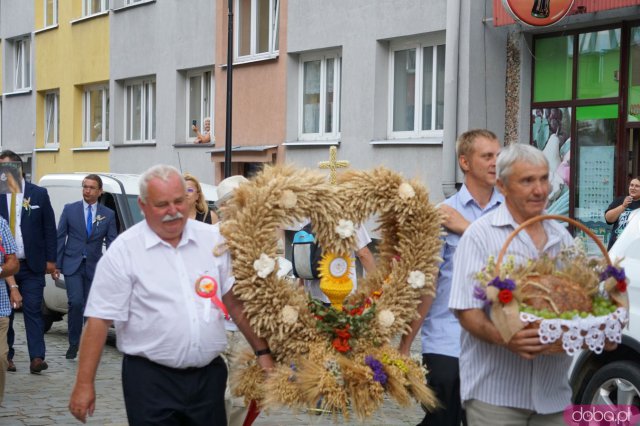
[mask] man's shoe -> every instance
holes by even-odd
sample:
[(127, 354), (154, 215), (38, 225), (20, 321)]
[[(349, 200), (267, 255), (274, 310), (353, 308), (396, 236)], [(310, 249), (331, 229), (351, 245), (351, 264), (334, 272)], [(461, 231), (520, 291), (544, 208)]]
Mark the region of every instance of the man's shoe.
[(70, 345), (66, 353), (65, 358), (70, 360), (76, 358), (78, 350), (78, 346), (76, 345)]
[(11, 359), (8, 359), (7, 362), (7, 371), (11, 372), (15, 372), (17, 371), (16, 367), (14, 363)]
[(35, 358), (31, 361), (30, 366), (30, 372), (33, 374), (38, 374), (42, 371), (47, 369), (48, 368), (48, 364), (43, 359), (39, 358)]

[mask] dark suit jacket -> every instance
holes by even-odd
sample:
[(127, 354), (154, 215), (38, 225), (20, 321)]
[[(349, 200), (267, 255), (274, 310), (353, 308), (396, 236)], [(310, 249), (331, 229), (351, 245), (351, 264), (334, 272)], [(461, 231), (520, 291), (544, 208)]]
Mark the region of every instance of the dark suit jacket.
[[(25, 190), (23, 196), (24, 202), (28, 201), (29, 207), (23, 207), (21, 214), (21, 220), (20, 224), (24, 246), (27, 266), (36, 274), (44, 274), (46, 269), (46, 262), (56, 262), (56, 229), (54, 212), (46, 189), (25, 181)], [(6, 197), (3, 193), (0, 197), (0, 214), (9, 222), (9, 214)]]
[(117, 236), (115, 213), (107, 207), (98, 203), (91, 234), (87, 237), (84, 208), (82, 200), (71, 204), (66, 204), (61, 215), (57, 231), (57, 266), (64, 275), (70, 275), (76, 272), (82, 261), (86, 255), (86, 270), (89, 280), (93, 278), (96, 265), (102, 254), (103, 241), (108, 248), (111, 243)]

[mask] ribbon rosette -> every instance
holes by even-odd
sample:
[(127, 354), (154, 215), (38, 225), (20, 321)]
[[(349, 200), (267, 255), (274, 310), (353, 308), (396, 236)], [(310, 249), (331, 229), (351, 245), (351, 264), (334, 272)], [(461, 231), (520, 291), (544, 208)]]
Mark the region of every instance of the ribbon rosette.
[(199, 277), (196, 282), (195, 287), (196, 292), (200, 297), (211, 300), (211, 303), (220, 309), (224, 315), (225, 319), (229, 320), (230, 318), (226, 307), (221, 300), (217, 297), (218, 283), (213, 277), (206, 275)]

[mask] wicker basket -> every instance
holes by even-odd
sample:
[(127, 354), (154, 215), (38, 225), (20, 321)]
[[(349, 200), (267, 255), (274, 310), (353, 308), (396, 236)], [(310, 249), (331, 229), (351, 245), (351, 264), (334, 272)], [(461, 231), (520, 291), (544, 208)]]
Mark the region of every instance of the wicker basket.
[[(591, 312), (591, 298), (584, 294), (578, 294), (580, 285), (569, 280), (552, 275), (535, 276), (536, 280), (555, 289), (554, 295), (559, 295), (564, 304), (559, 304), (564, 308), (560, 311), (574, 310)], [(544, 320), (539, 319), (523, 322), (519, 310), (513, 310), (513, 306), (502, 305), (498, 303), (494, 303), (491, 309), (491, 317), (506, 343), (519, 330), (526, 327), (539, 329)], [(527, 220), (517, 227), (506, 239), (497, 257), (495, 267), (495, 276), (500, 277), (500, 268), (505, 255), (510, 244), (519, 232), (531, 225), (546, 220), (558, 220), (566, 222), (578, 228), (591, 238), (596, 243), (608, 265), (613, 265), (604, 245), (594, 233), (578, 221), (564, 216), (554, 215), (542, 215)], [(621, 329), (626, 323), (626, 310), (628, 306), (628, 301), (624, 292), (624, 297), (612, 298), (618, 307), (625, 309), (620, 317)], [(572, 321), (578, 324), (580, 320), (562, 320), (562, 329), (558, 333), (563, 333), (572, 328)], [(539, 334), (543, 343), (553, 344), (561, 352), (563, 345), (563, 339), (556, 338), (556, 340), (548, 341), (543, 341), (543, 335)], [(619, 341), (619, 333), (608, 332), (607, 339)], [(604, 323), (599, 329), (604, 332)], [(568, 352), (566, 342), (563, 349)], [(534, 293), (530, 298), (536, 298)]]

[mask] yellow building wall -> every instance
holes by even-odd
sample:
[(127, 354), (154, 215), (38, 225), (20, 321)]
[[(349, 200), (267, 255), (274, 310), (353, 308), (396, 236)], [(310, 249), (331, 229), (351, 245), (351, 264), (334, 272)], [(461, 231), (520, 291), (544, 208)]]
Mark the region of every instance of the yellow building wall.
[[(34, 34), (34, 64), (36, 80), (36, 148), (44, 148), (45, 125), (44, 108), (45, 92), (53, 90), (59, 90), (59, 150), (55, 152), (37, 152), (35, 181), (39, 180), (44, 174), (80, 171), (109, 172), (109, 151), (92, 150), (86, 151), (72, 151), (72, 148), (83, 148), (83, 95), (85, 86), (109, 82), (109, 15), (106, 14), (71, 24), (70, 21), (81, 18), (82, 11), (81, 0), (60, 0), (58, 4), (58, 27)], [(33, 0), (35, 5), (35, 15), (36, 31), (43, 27), (44, 19), (43, 0)]]

